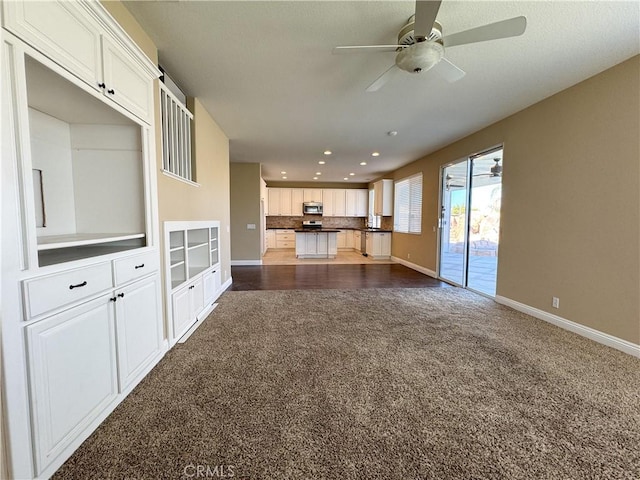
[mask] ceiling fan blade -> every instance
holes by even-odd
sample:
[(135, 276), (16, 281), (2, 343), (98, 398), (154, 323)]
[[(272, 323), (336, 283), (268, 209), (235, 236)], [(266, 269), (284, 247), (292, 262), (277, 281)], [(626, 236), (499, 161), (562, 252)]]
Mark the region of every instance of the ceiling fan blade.
[(417, 42), (421, 42), (428, 38), (431, 33), (442, 0), (416, 0), (414, 27), (414, 37)]
[(388, 69), (371, 84), (366, 88), (366, 92), (373, 92), (378, 90), (392, 78), (401, 70), (394, 64)]
[(439, 63), (435, 66), (434, 70), (446, 80), (451, 83), (455, 82), (459, 80), (465, 76), (465, 72), (443, 57)]
[(459, 45), (467, 44), (517, 36), (523, 34), (526, 28), (526, 17), (520, 16), (509, 19), (482, 26), (449, 35), (443, 38), (443, 43), (445, 47), (451, 47)]
[(332, 51), (333, 54), (354, 53), (383, 52), (395, 52), (399, 48), (405, 48), (409, 45), (366, 45), (364, 46), (341, 46), (335, 47)]

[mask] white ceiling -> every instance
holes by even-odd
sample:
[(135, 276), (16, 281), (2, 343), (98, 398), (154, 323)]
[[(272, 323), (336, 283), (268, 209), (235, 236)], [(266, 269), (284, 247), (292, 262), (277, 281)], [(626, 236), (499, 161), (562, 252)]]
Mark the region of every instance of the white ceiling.
[[(443, 26), (444, 35), (521, 15), (527, 16), (527, 31), (520, 37), (448, 48), (444, 55), (467, 73), (463, 79), (451, 85), (432, 71), (418, 75), (404, 74), (375, 93), (366, 93), (364, 89), (394, 62), (394, 52), (332, 55), (333, 46), (395, 43), (397, 33), (415, 9), (414, 1), (230, 1), (126, 1), (126, 5), (157, 45), (162, 65), (187, 94), (198, 98), (230, 139), (231, 162), (261, 162), (265, 180), (281, 180), (281, 171), (287, 171), (288, 181), (312, 181), (315, 172), (322, 171), (321, 181), (364, 182), (416, 159), (602, 71), (640, 52), (640, 3), (600, 1), (443, 1), (437, 19)], [(399, 133), (394, 138), (385, 134), (393, 129)], [(323, 159), (326, 148), (335, 153)], [(380, 151), (380, 157), (371, 158), (372, 151)], [(327, 165), (319, 166), (318, 160), (327, 160)]]

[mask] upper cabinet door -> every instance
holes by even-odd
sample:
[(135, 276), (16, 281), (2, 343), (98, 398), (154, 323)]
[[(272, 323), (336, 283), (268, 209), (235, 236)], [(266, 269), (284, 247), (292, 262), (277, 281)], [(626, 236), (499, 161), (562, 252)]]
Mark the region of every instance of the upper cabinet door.
[(63, 1), (23, 2), (17, 1), (2, 2), (4, 9), (4, 27), (61, 65), (97, 90), (102, 80), (100, 29), (80, 8), (75, 2)]
[(146, 122), (151, 124), (153, 108), (153, 97), (152, 82), (149, 76), (140, 67), (130, 54), (110, 40), (102, 36), (104, 81), (104, 91), (106, 96), (112, 99), (126, 109)]

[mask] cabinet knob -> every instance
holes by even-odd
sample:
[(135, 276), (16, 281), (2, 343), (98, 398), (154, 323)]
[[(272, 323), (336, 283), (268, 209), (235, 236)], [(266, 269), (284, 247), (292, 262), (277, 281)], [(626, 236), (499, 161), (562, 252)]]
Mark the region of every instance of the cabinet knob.
[(68, 288), (71, 289), (83, 287), (87, 285), (87, 281), (85, 281), (79, 284), (73, 285), (68, 286), (70, 287)]
[(102, 89), (106, 88), (106, 84), (104, 83), (98, 83), (99, 88), (103, 88)]
[(117, 301), (117, 297), (113, 297), (109, 299), (111, 302), (115, 302)]
[(117, 297), (123, 298), (125, 295), (124, 293), (121, 293), (117, 294)]
[(115, 94), (115, 90), (111, 89), (107, 90), (107, 94), (108, 93), (112, 95)]

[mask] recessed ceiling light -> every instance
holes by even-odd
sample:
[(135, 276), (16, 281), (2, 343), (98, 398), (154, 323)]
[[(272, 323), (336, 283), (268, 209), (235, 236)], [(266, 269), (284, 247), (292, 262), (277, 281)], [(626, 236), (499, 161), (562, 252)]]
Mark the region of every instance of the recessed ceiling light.
[(333, 152), (329, 150), (325, 150), (327, 151), (324, 151), (324, 155), (331, 155), (332, 153)]
[(352, 172), (348, 174), (351, 176), (354, 176), (356, 174)]
[(287, 179), (287, 176), (283, 176), (282, 179)]
[(279, 172), (283, 175), (287, 175), (285, 174), (288, 172), (284, 171)]
[(377, 157), (381, 154), (378, 152), (373, 152), (371, 155), (371, 156), (376, 157)]
[(386, 133), (388, 134), (386, 135), (391, 136), (395, 136), (399, 133), (396, 131), (390, 131)]
[(319, 172), (316, 172), (315, 175), (320, 175), (323, 173)]
[(348, 177), (344, 177), (345, 182), (347, 180), (349, 180)]
[(313, 180), (318, 180), (318, 177), (313, 177)]
[(321, 165), (323, 165), (327, 162), (321, 160), (322, 161), (317, 162)]
[(363, 166), (367, 165), (367, 162), (363, 162), (365, 161), (359, 163), (361, 164), (359, 165)]

